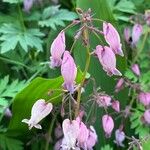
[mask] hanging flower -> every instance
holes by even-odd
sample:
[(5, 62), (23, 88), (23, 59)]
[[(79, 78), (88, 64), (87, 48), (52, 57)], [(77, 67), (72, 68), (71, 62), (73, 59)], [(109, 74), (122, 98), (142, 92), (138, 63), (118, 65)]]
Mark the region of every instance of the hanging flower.
[(77, 71), (76, 65), (73, 58), (70, 54), (69, 51), (65, 51), (64, 54), (62, 63), (61, 68), (61, 73), (64, 79), (64, 83), (63, 84), (64, 88), (70, 92), (71, 93), (75, 92), (74, 91), (75, 79), (76, 79)]
[(138, 96), (139, 101), (145, 106), (150, 106), (150, 93), (146, 92), (141, 92)]
[(112, 102), (112, 107), (116, 112), (120, 112), (120, 105), (119, 101), (116, 101), (116, 100)]
[(124, 56), (122, 49), (122, 44), (120, 42), (120, 37), (117, 31), (112, 24), (105, 22), (103, 24), (103, 31), (106, 42), (108, 43), (110, 47), (114, 52), (116, 54), (121, 55), (119, 56)]
[(38, 129), (42, 129), (41, 125), (39, 124), (38, 123), (44, 118), (52, 111), (53, 105), (50, 103), (46, 103), (44, 99), (39, 99), (41, 100), (37, 100), (34, 104), (31, 111), (31, 118), (29, 119), (23, 119), (22, 122), (27, 123), (29, 127), (29, 131), (32, 127), (34, 127)]
[(123, 141), (125, 140), (125, 134), (122, 130), (118, 129), (115, 131), (115, 139), (117, 140), (113, 141), (119, 146), (124, 147)]
[(137, 64), (133, 64), (131, 68), (133, 72), (135, 75), (140, 76), (140, 72), (139, 65)]
[(100, 62), (103, 67), (104, 71), (105, 70), (109, 76), (116, 75), (120, 76), (122, 75), (119, 70), (116, 69), (116, 59), (115, 55), (111, 49), (112, 48), (110, 48), (106, 46), (102, 47), (103, 46), (99, 45), (96, 47), (95, 54), (97, 55)]
[(62, 58), (61, 58), (64, 52), (66, 47), (65, 42), (65, 35), (64, 31), (61, 31), (58, 35), (54, 40), (51, 46), (50, 53), (51, 53), (50, 62), (50, 67), (53, 68), (58, 67), (60, 66), (62, 62)]
[(122, 90), (124, 82), (124, 80), (125, 79), (121, 78), (117, 81), (117, 83), (115, 87), (115, 92), (120, 92), (118, 91)]

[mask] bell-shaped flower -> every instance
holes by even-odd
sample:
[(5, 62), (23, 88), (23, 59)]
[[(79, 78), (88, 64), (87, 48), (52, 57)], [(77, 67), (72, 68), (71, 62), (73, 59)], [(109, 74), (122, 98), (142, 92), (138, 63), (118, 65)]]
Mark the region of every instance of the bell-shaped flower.
[(144, 15), (145, 19), (146, 22), (149, 27), (150, 25), (150, 10), (146, 10)]
[(24, 0), (23, 2), (23, 6), (24, 6), (23, 10), (28, 13), (28, 11), (29, 13), (31, 8), (32, 8), (34, 0)]
[(54, 132), (56, 139), (58, 139), (62, 137), (63, 135), (63, 133), (62, 128), (60, 124), (58, 124), (54, 131)]
[(97, 55), (100, 62), (103, 67), (103, 68), (107, 73), (109, 76), (116, 75), (120, 76), (122, 75), (119, 70), (116, 69), (116, 58), (114, 52), (111, 50), (112, 49), (106, 46), (102, 47), (103, 46), (99, 45), (96, 47), (95, 54)]
[(110, 96), (106, 95), (100, 95), (96, 96), (96, 101), (100, 108), (101, 107), (105, 107), (105, 108), (111, 105), (111, 102), (112, 98)]
[(139, 65), (137, 64), (133, 64), (131, 68), (133, 72), (135, 75), (140, 76), (140, 72)]
[(37, 100), (34, 104), (31, 111), (31, 118), (29, 119), (23, 119), (22, 122), (27, 123), (29, 127), (30, 130), (33, 126), (34, 127), (38, 129), (42, 129), (41, 125), (39, 124), (38, 123), (44, 118), (52, 111), (53, 105), (50, 103), (46, 103), (44, 99), (39, 99), (41, 100)]
[(122, 90), (124, 84), (124, 80), (125, 79), (121, 78), (117, 81), (117, 83), (115, 87), (115, 91), (116, 93), (120, 91), (121, 90)]
[(114, 52), (116, 54), (121, 55), (119, 56), (124, 56), (122, 49), (122, 44), (120, 42), (120, 37), (117, 31), (112, 24), (105, 22), (103, 24), (103, 31), (106, 42), (108, 43), (110, 47)]
[(120, 112), (120, 105), (119, 101), (115, 101), (117, 100), (113, 101), (111, 107), (112, 105), (112, 107), (116, 112)]
[(143, 120), (146, 124), (150, 125), (150, 109), (149, 109), (145, 111), (143, 117), (144, 120)]
[(113, 129), (114, 127), (114, 122), (111, 116), (107, 115), (104, 115), (102, 118), (102, 125), (106, 135), (106, 137), (110, 137)]
[(129, 27), (126, 27), (124, 30), (124, 37), (126, 42), (128, 43), (132, 42), (130, 41), (131, 37), (131, 33), (129, 32), (131, 32)]
[(136, 24), (133, 26), (132, 35), (132, 45), (136, 45), (139, 40), (141, 35), (142, 35), (143, 29), (142, 25), (138, 24)]
[(118, 129), (115, 131), (115, 141), (114, 142), (119, 146), (124, 147), (123, 141), (125, 140), (125, 134), (122, 130)]
[(65, 119), (62, 124), (62, 125), (64, 136), (62, 143), (62, 146), (61, 147), (65, 149), (65, 148), (70, 150), (71, 149), (75, 149), (76, 145), (76, 142), (79, 135), (80, 129), (79, 130), (79, 125), (78, 121), (74, 120), (70, 121), (69, 119)]
[(61, 31), (58, 35), (54, 40), (51, 46), (50, 51), (51, 55), (50, 60), (50, 67), (53, 68), (61, 66), (62, 60), (62, 56), (64, 52), (66, 47), (65, 42), (65, 35), (64, 31)]
[[(98, 140), (98, 138), (95, 130), (93, 126), (90, 126), (88, 140), (87, 138), (86, 146), (87, 150), (93, 150), (93, 148), (97, 142)], [(85, 148), (85, 150), (86, 150), (86, 149)]]
[(63, 87), (71, 93), (73, 93), (75, 89), (74, 87), (75, 85), (75, 81), (77, 73), (77, 68), (73, 58), (70, 54), (69, 51), (65, 51), (63, 57), (63, 59), (61, 67), (61, 73), (64, 79)]
[(141, 92), (138, 96), (139, 101), (145, 106), (150, 106), (150, 93), (146, 92)]

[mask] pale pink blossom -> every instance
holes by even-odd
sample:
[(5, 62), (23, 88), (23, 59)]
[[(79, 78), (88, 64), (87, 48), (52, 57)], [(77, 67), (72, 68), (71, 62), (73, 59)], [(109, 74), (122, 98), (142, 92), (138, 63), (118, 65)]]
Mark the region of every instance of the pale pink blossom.
[(23, 3), (24, 8), (23, 8), (25, 12), (30, 12), (31, 9), (33, 5), (34, 1), (35, 0), (24, 0)]
[(58, 124), (54, 131), (56, 139), (57, 138), (58, 139), (63, 136), (63, 133), (62, 128), (60, 124)]
[(145, 123), (149, 125), (150, 125), (150, 109), (149, 109), (145, 111), (143, 117)]
[(107, 107), (111, 105), (111, 102), (112, 98), (110, 96), (106, 95), (99, 95), (96, 97), (96, 101), (100, 108), (101, 107)]
[(71, 93), (73, 93), (75, 89), (74, 87), (75, 85), (75, 81), (77, 73), (77, 68), (73, 58), (70, 54), (69, 51), (65, 51), (64, 54), (62, 63), (61, 68), (61, 73), (64, 79), (63, 87)]
[(136, 24), (133, 26), (132, 35), (132, 45), (136, 45), (139, 40), (141, 35), (142, 35), (143, 29), (142, 25), (138, 24)]
[(145, 18), (146, 22), (149, 27), (150, 25), (150, 10), (146, 10), (145, 13), (144, 17), (145, 15)]
[(103, 68), (107, 73), (107, 74), (111, 76), (112, 75), (116, 75), (120, 76), (122, 75), (118, 69), (116, 69), (116, 58), (114, 52), (111, 50), (112, 49), (106, 46), (102, 47), (103, 46), (99, 45), (96, 47), (95, 54), (97, 55), (100, 62), (103, 67)]
[(51, 112), (53, 107), (52, 103), (46, 103), (44, 99), (39, 99), (41, 100), (37, 100), (34, 104), (31, 111), (31, 118), (29, 119), (23, 119), (22, 122), (27, 123), (29, 127), (30, 130), (33, 126), (34, 127), (38, 129), (42, 129), (41, 125), (39, 124), (37, 124)]
[(105, 22), (103, 24), (103, 30), (104, 36), (106, 41), (114, 52), (116, 54), (121, 55), (119, 56), (124, 56), (122, 49), (122, 45), (120, 41), (120, 37), (117, 31), (112, 24)]
[(50, 62), (50, 67), (52, 68), (59, 67), (61, 65), (62, 61), (62, 56), (64, 52), (66, 47), (65, 42), (65, 35), (64, 31), (61, 31), (58, 35), (54, 40), (51, 46), (50, 53), (51, 53)]
[(107, 115), (104, 115), (102, 118), (102, 125), (106, 135), (106, 137), (110, 137), (114, 127), (114, 122), (111, 116)]
[(146, 92), (141, 92), (138, 96), (139, 101), (145, 106), (150, 106), (150, 93)]
[(54, 146), (54, 150), (61, 150), (62, 140), (63, 139), (61, 139), (57, 141)]
[(119, 101), (115, 101), (117, 100), (113, 101), (111, 107), (112, 105), (112, 107), (116, 112), (120, 112), (120, 105)]
[(61, 147), (64, 149), (69, 149), (67, 150), (71, 149), (75, 149), (76, 145), (76, 142), (80, 132), (79, 125), (78, 121), (74, 120), (70, 121), (69, 119), (65, 119), (62, 124), (62, 125), (64, 136)]
[(117, 83), (115, 87), (115, 91), (116, 93), (120, 91), (121, 90), (122, 90), (124, 82), (124, 80), (125, 79), (121, 78), (117, 81)]
[(125, 140), (125, 134), (122, 130), (118, 129), (115, 131), (115, 141), (114, 142), (119, 146), (124, 147), (123, 141)]
[(140, 76), (140, 72), (139, 65), (137, 64), (133, 64), (131, 68), (133, 72), (135, 75)]
[(129, 27), (126, 27), (124, 30), (124, 37), (126, 42), (129, 43), (130, 43), (131, 33), (129, 32), (131, 32)]

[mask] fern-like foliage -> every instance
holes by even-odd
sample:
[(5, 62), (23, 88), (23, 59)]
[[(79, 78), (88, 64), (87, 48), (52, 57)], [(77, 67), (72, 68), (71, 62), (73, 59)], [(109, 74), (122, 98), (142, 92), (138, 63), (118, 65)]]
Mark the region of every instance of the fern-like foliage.
[(65, 26), (65, 22), (63, 21), (71, 21), (77, 18), (77, 17), (76, 13), (68, 11), (69, 10), (63, 9), (59, 9), (60, 6), (51, 6), (46, 8), (45, 8), (42, 14), (41, 18), (43, 18), (37, 23), (42, 27), (50, 27), (55, 30), (56, 30), (56, 26)]
[(10, 99), (11, 99), (20, 91), (26, 86), (26, 82), (24, 81), (18, 81), (17, 79), (15, 80), (10, 84), (9, 83), (9, 76), (6, 76), (2, 79), (0, 79), (0, 118), (1, 116), (5, 110), (10, 104), (11, 103)]
[(23, 150), (23, 143), (19, 140), (6, 136), (4, 133), (0, 133), (0, 149), (3, 150)]
[(150, 132), (150, 128), (142, 123), (141, 118), (143, 114), (145, 109), (144, 106), (143, 106), (140, 104), (138, 104), (136, 109), (135, 110), (132, 114), (130, 118), (131, 124), (131, 129), (134, 129), (135, 130), (135, 134), (136, 134), (141, 138), (145, 137)]
[(103, 150), (112, 150), (114, 149), (109, 146), (110, 145), (105, 145), (105, 146), (100, 149)]
[(19, 25), (15, 24), (3, 24), (0, 28), (0, 41), (2, 41), (0, 45), (1, 46), (1, 50), (0, 53), (4, 53), (10, 51), (10, 50), (14, 50), (18, 44), (27, 52), (29, 49), (29, 47), (38, 49), (36, 50), (38, 51), (42, 51), (42, 40), (40, 38), (45, 35), (38, 30), (40, 29), (21, 29), (23, 28)]
[(11, 4), (15, 4), (23, 2), (23, 0), (3, 0), (3, 2), (6, 2)]

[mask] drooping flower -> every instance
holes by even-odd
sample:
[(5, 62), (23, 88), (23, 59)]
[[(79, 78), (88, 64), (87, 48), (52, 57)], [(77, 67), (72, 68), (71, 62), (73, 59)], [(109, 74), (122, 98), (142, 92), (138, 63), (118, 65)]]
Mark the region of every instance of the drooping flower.
[(120, 112), (120, 105), (119, 101), (116, 100), (112, 102), (112, 107), (116, 112)]
[(96, 132), (93, 126), (90, 126), (88, 140), (87, 138), (86, 146), (87, 150), (92, 150), (96, 143), (97, 143), (98, 139)]
[(79, 129), (79, 123), (75, 120), (70, 121), (69, 119), (65, 119), (62, 124), (62, 125), (64, 136), (61, 147), (64, 149), (70, 149), (68, 150), (73, 149), (77, 148), (76, 147), (76, 142), (79, 135), (80, 130)]
[(50, 62), (50, 67), (53, 68), (58, 67), (60, 66), (62, 62), (62, 58), (61, 58), (64, 52), (66, 47), (65, 42), (65, 35), (64, 31), (61, 31), (58, 35), (54, 40), (51, 46), (50, 53), (51, 53)]
[(75, 79), (77, 74), (77, 70), (76, 65), (73, 58), (70, 54), (69, 51), (65, 51), (64, 54), (62, 63), (61, 68), (61, 73), (64, 79), (64, 83), (63, 84), (64, 88), (70, 92), (71, 93), (75, 92), (74, 91)]
[(119, 146), (124, 147), (123, 141), (125, 140), (125, 134), (122, 130), (118, 129), (115, 131), (115, 141), (114, 142)]
[(114, 75), (122, 76), (120, 75), (122, 75), (119, 70), (116, 69), (116, 58), (114, 52), (111, 50), (112, 49), (106, 46), (102, 47), (103, 46), (99, 45), (96, 47), (95, 54), (97, 55), (100, 62), (103, 67), (104, 71), (105, 70), (109, 76)]
[(97, 95), (96, 97), (96, 101), (100, 108), (101, 107), (107, 107), (111, 105), (111, 102), (112, 98), (110, 96), (106, 95)]
[(136, 45), (139, 40), (141, 35), (142, 35), (143, 28), (142, 25), (138, 24), (136, 24), (133, 26), (132, 35), (132, 45)]
[(149, 109), (145, 111), (143, 117), (145, 123), (149, 125), (150, 125), (150, 109)]
[(122, 49), (122, 44), (120, 42), (120, 37), (117, 31), (112, 24), (105, 22), (103, 24), (103, 31), (106, 42), (108, 43), (110, 47), (114, 52), (116, 54), (121, 55), (119, 56), (124, 56)]
[(41, 100), (37, 100), (34, 104), (31, 111), (31, 118), (29, 119), (23, 119), (22, 122), (27, 123), (29, 127), (29, 131), (32, 127), (34, 127), (38, 129), (42, 129), (41, 125), (39, 124), (38, 123), (44, 118), (52, 111), (53, 105), (50, 103), (46, 103), (44, 99), (39, 99)]
[(54, 146), (54, 150), (61, 150), (62, 140), (63, 139), (59, 139), (55, 144)]
[(117, 93), (118, 92), (123, 88), (124, 80), (123, 78), (120, 78), (117, 83), (115, 87), (115, 92)]
[(146, 92), (141, 92), (138, 96), (139, 101), (145, 106), (150, 106), (150, 93)]
[(124, 37), (126, 42), (128, 43), (132, 42), (129, 40), (131, 39), (130, 28), (128, 27), (127, 26), (124, 30)]
[(63, 132), (60, 124), (58, 124), (54, 131), (56, 139), (57, 138), (58, 139), (63, 136)]
[(24, 0), (23, 3), (24, 8), (23, 8), (25, 12), (30, 12), (31, 9), (33, 5), (34, 0)]
[(140, 76), (140, 72), (139, 65), (137, 64), (133, 64), (131, 68), (133, 72), (135, 75)]
[(106, 135), (106, 137), (110, 137), (113, 129), (114, 127), (114, 122), (111, 116), (107, 115), (104, 115), (102, 118), (102, 125)]
[(146, 10), (145, 13), (144, 17), (145, 15), (145, 20), (148, 26), (150, 26), (150, 10)]

